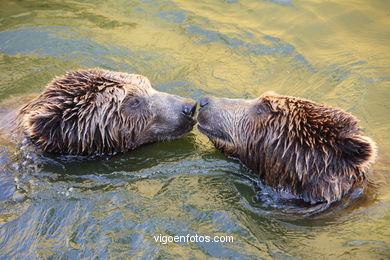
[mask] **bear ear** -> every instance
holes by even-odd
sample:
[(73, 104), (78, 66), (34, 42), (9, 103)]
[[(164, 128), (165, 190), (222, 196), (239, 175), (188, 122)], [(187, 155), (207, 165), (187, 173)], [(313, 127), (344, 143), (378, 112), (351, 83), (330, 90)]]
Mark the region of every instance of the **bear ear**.
[(61, 130), (61, 113), (53, 107), (48, 109), (45, 107), (35, 112), (33, 115), (28, 115), (27, 126), (27, 130), (30, 136), (30, 138), (44, 150), (50, 152), (61, 146), (57, 144), (57, 140), (61, 140), (63, 138)]
[(345, 160), (360, 168), (366, 168), (375, 161), (376, 155), (376, 144), (370, 138), (363, 136), (355, 135), (345, 137), (341, 143), (341, 147), (343, 156)]
[(271, 105), (269, 101), (266, 97), (262, 97), (258, 99), (258, 102), (256, 102), (255, 109), (256, 113), (260, 115), (265, 115), (270, 113), (271, 111)]

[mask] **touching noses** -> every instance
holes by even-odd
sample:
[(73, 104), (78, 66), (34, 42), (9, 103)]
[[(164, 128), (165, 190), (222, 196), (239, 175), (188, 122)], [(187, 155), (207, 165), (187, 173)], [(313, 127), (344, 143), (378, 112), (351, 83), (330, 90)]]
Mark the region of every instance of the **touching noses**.
[(182, 105), (182, 111), (185, 115), (190, 116), (194, 116), (196, 109), (197, 103), (195, 102), (191, 103), (186, 103)]
[[(189, 101), (191, 102), (186, 102), (186, 103), (182, 105), (182, 113), (188, 116), (189, 116), (193, 117), (196, 111), (197, 102), (193, 102)], [(199, 104), (201, 108), (206, 106), (208, 105), (210, 101), (209, 97), (201, 97), (199, 100)]]

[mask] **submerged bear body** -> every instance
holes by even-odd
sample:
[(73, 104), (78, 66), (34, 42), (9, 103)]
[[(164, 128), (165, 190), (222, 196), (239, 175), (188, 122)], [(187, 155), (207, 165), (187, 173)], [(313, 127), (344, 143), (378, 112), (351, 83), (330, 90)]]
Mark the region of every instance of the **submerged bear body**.
[(252, 100), (213, 98), (202, 98), (200, 102), (201, 108), (198, 117), (200, 131), (207, 135), (217, 148), (225, 153), (239, 158), (261, 178), (267, 184), (280, 191), (287, 191), (308, 202), (313, 203), (324, 202), (328, 203), (339, 200), (356, 186), (364, 186), (367, 182), (367, 172), (369, 167), (375, 159), (376, 149), (375, 143), (369, 138), (361, 135), (357, 119), (350, 114), (339, 109), (327, 106), (303, 99), (279, 95), (272, 93), (267, 93), (256, 99)]
[(45, 152), (68, 154), (98, 154), (129, 151), (136, 148), (142, 144), (177, 138), (190, 131), (195, 123), (194, 117), (196, 102), (176, 96), (154, 90), (146, 77), (140, 75), (109, 71), (100, 69), (80, 70), (68, 73), (64, 76), (55, 78), (40, 95), (20, 109), (17, 118), (17, 127), (19, 131)]

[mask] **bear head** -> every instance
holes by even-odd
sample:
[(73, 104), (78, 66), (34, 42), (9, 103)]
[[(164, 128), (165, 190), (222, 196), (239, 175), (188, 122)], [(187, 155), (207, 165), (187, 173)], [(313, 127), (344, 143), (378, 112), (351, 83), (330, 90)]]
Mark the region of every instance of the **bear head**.
[(199, 130), (207, 136), (219, 150), (229, 155), (237, 157), (256, 173), (267, 184), (278, 190), (287, 191), (310, 203), (325, 202), (329, 203), (338, 200), (349, 191), (355, 184), (363, 184), (367, 181), (366, 174), (369, 166), (374, 160), (376, 151), (375, 144), (370, 138), (361, 135), (356, 118), (350, 114), (339, 109), (320, 104), (304, 99), (279, 95), (269, 91), (258, 98), (252, 100), (205, 97), (200, 100), (200, 111), (198, 116)]
[(196, 101), (157, 91), (153, 89), (148, 79), (140, 75), (115, 72), (99, 69), (81, 70), (68, 73), (64, 76), (55, 78), (47, 87), (43, 93), (20, 109), (18, 117), (18, 128), (35, 144), (47, 152), (69, 154), (100, 154), (129, 151), (136, 148), (142, 144), (178, 138), (191, 131), (195, 121), (194, 117), (196, 106)]

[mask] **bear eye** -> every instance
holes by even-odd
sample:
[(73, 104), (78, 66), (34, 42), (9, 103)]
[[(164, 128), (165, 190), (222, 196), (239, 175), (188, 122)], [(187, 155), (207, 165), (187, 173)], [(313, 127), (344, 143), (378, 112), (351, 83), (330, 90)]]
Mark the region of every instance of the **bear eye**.
[(142, 101), (138, 98), (134, 98), (130, 99), (127, 103), (128, 106), (132, 108), (138, 108), (140, 106), (141, 102)]

